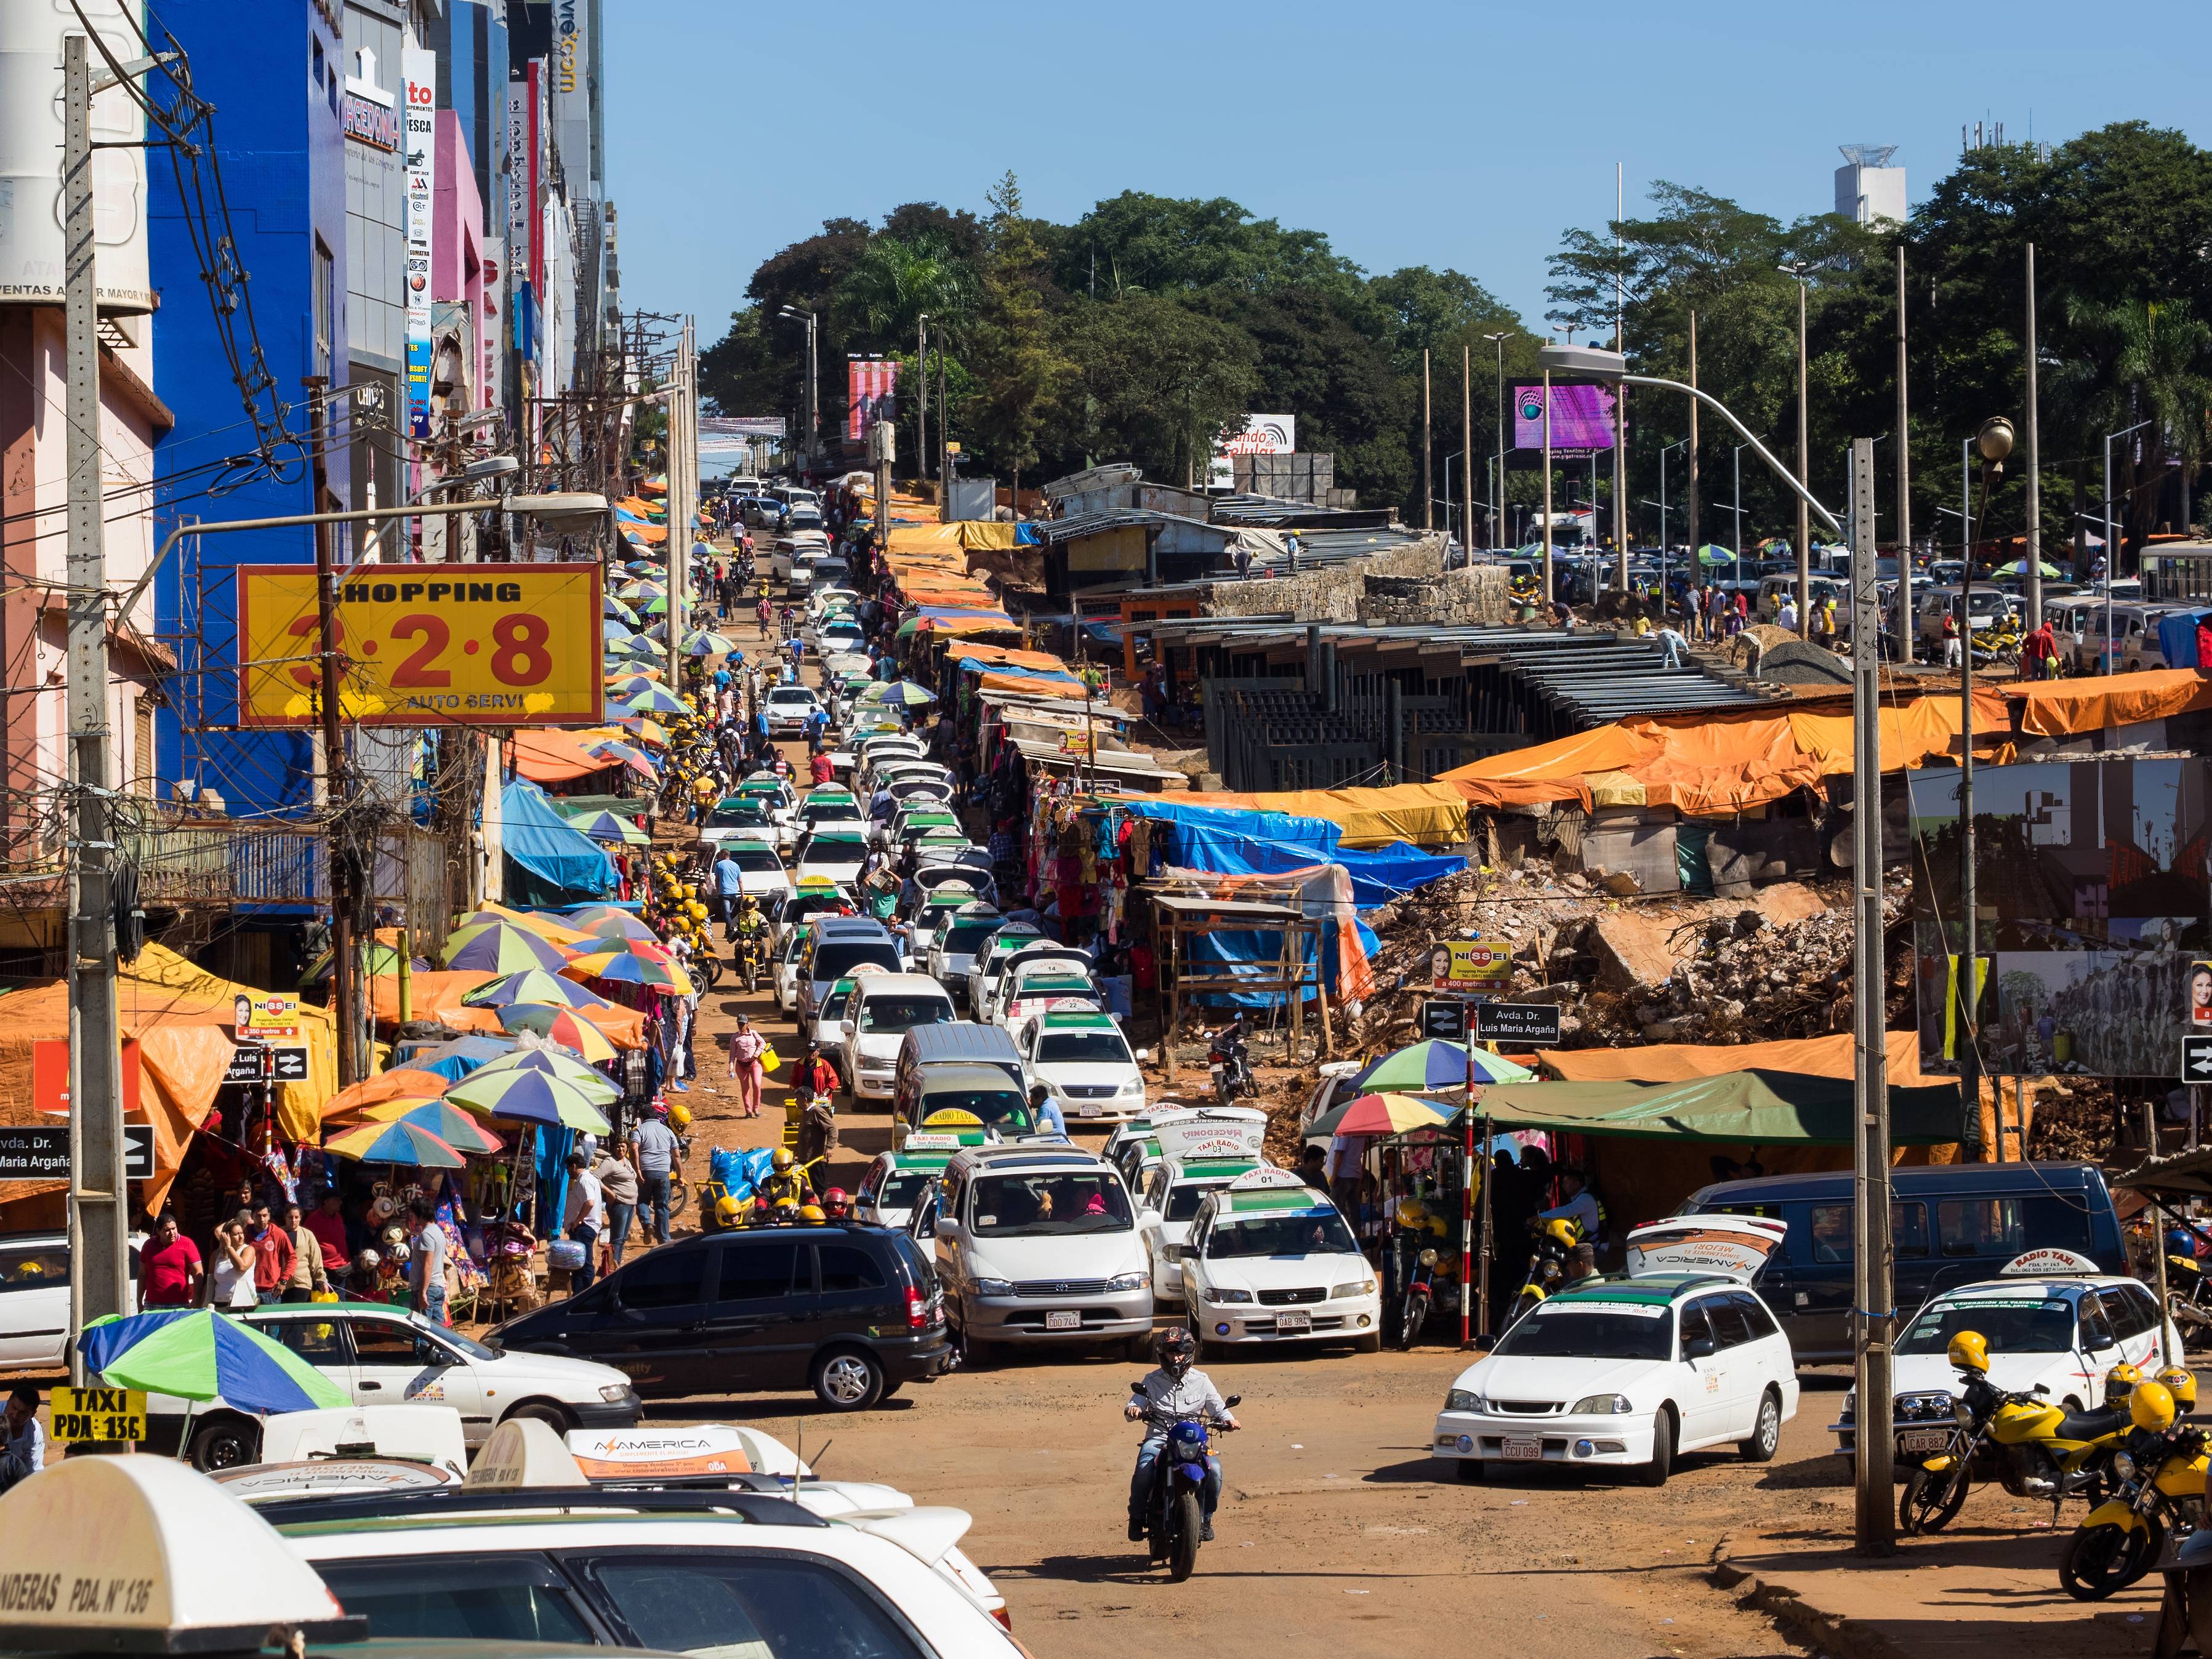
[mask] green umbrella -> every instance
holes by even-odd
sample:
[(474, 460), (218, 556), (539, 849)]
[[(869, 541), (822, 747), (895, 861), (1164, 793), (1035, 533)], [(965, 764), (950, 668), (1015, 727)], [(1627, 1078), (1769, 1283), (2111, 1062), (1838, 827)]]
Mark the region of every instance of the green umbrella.
[(557, 970), (571, 956), (535, 932), (508, 922), (501, 921), (459, 928), (446, 941), (442, 952), (447, 969), (511, 974), (534, 968)]
[[(2026, 560), (2018, 560), (2001, 567), (1993, 574), (1999, 575), (2021, 575), (2025, 574)], [(2039, 574), (2045, 580), (2056, 580), (2062, 574), (2058, 568), (2047, 562), (2040, 563)]]
[(649, 616), (665, 616), (669, 609), (668, 600), (665, 595), (645, 598), (635, 608), (642, 614)]
[(917, 707), (936, 700), (935, 695), (921, 686), (908, 680), (892, 683), (882, 683), (863, 692), (858, 701), (862, 704), (895, 704), (905, 707)]
[(467, 992), (461, 1000), (468, 1006), (496, 1007), (513, 1003), (549, 1004), (572, 1006), (613, 1006), (575, 981), (538, 968), (522, 970)]
[(541, 1076), (572, 1088), (594, 1105), (608, 1105), (620, 1098), (621, 1089), (604, 1074), (587, 1064), (550, 1049), (517, 1050), (493, 1060), (471, 1074), (470, 1082), (489, 1074), (495, 1078), (513, 1072)]
[(920, 630), (921, 619), (918, 617), (908, 619), (901, 623), (896, 632), (895, 637), (902, 639), (911, 637)]
[(165, 1310), (94, 1322), (77, 1340), (88, 1367), (109, 1384), (203, 1402), (219, 1398), (237, 1409), (258, 1413), (343, 1407), (352, 1403), (345, 1394), (297, 1354), (242, 1322), (210, 1308), (173, 1313)]
[(737, 642), (720, 634), (707, 629), (699, 629), (685, 635), (681, 646), (682, 654), (696, 657), (737, 653), (742, 648)]
[(634, 846), (650, 845), (650, 839), (637, 824), (617, 813), (603, 810), (584, 817), (569, 819), (570, 827), (595, 840)]
[(631, 627), (638, 626), (642, 620), (632, 608), (611, 592), (603, 595), (603, 616)]
[(662, 687), (650, 684), (646, 690), (628, 694), (619, 701), (622, 713), (631, 714), (665, 714), (683, 715), (693, 712), (689, 703)]
[(496, 1072), (483, 1066), (449, 1091), (445, 1098), (459, 1105), (499, 1118), (568, 1127), (602, 1135), (611, 1133), (609, 1121), (585, 1092), (569, 1082), (542, 1072), (512, 1069)]

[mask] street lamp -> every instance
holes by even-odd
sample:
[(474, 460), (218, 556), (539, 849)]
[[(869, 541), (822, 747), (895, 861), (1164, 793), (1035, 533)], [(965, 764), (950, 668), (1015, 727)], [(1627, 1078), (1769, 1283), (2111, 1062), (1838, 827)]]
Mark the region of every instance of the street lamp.
[(1734, 486), (1734, 501), (1733, 506), (1734, 525), (1735, 579), (1740, 586), (1741, 580), (1741, 564), (1743, 549), (1742, 522), (1742, 510), (1741, 495), (1741, 453), (1745, 445), (1736, 445), (1732, 453), (1732, 463)]
[(1660, 555), (1661, 577), (1659, 599), (1663, 615), (1668, 603), (1668, 558), (1670, 549), (1668, 525), (1667, 457), (1672, 451), (1687, 448), (1687, 438), (1662, 447), (1660, 454), (1660, 511), (1661, 521)]
[[(1814, 266), (1808, 261), (1796, 258), (1778, 269), (1795, 278), (1798, 286), (1797, 381), (1798, 394), (1796, 450), (1801, 496), (1805, 502), (1812, 500), (1802, 487), (1809, 482), (1808, 381), (1807, 340), (1807, 275)], [(1796, 525), (1797, 604), (1801, 629), (1809, 631), (1810, 526), (1803, 504), (1800, 503)]]
[(806, 326), (807, 381), (805, 410), (808, 461), (811, 461), (818, 447), (818, 412), (817, 373), (817, 315), (813, 310), (786, 305), (780, 308), (780, 316), (794, 319), (803, 319)]
[(2103, 468), (2105, 586), (2106, 593), (2106, 625), (2104, 638), (2105, 673), (2113, 673), (2116, 652), (2112, 635), (2113, 586), (2119, 572), (2115, 542), (2115, 521), (2112, 509), (2112, 455), (2114, 442), (2154, 423), (2147, 419), (2105, 437), (2104, 443)]
[(1497, 393), (1498, 403), (1498, 418), (1497, 461), (1498, 474), (1492, 518), (1493, 539), (1502, 544), (1503, 522), (1503, 490), (1505, 465), (1506, 401), (1503, 363), (1503, 343), (1510, 331), (1498, 331), (1482, 337), (1494, 343), (1497, 356)]

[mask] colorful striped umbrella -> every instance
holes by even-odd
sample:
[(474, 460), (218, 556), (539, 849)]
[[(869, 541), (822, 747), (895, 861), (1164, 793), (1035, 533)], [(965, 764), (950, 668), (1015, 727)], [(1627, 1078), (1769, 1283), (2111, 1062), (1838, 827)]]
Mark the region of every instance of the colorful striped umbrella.
[(641, 620), (634, 610), (610, 591), (603, 595), (603, 616), (634, 627), (639, 625)]
[(592, 1099), (573, 1084), (540, 1072), (487, 1067), (483, 1068), (459, 1085), (447, 1097), (456, 1103), (497, 1118), (574, 1128), (603, 1135), (611, 1133), (610, 1122)]
[(496, 1007), (515, 1003), (550, 1004), (574, 1007), (612, 1006), (576, 982), (538, 968), (507, 975), (500, 980), (467, 992), (461, 1000), (467, 1006)]
[(488, 1156), (500, 1152), (505, 1145), (501, 1138), (482, 1127), (476, 1119), (440, 1097), (402, 1097), (363, 1109), (356, 1115), (362, 1123), (404, 1124), (422, 1129), (465, 1155)]
[(325, 1152), (333, 1156), (366, 1163), (379, 1163), (414, 1167), (457, 1170), (465, 1166), (462, 1152), (430, 1131), (410, 1123), (371, 1121), (335, 1134), (325, 1142)]
[(681, 645), (682, 653), (687, 656), (698, 657), (739, 653), (743, 647), (725, 635), (706, 629), (699, 629), (685, 635)]
[(447, 969), (454, 970), (470, 969), (506, 974), (533, 968), (559, 969), (574, 953), (520, 924), (500, 921), (456, 929), (442, 946)]
[(636, 952), (647, 949), (640, 942), (625, 942), (629, 947), (579, 957), (568, 966), (573, 976), (604, 979), (613, 983), (634, 983), (665, 990), (678, 995), (691, 995), (695, 988), (684, 968), (672, 960), (655, 960)]
[(669, 603), (665, 595), (643, 599), (635, 607), (643, 616), (665, 616), (669, 609)]
[(687, 715), (694, 712), (689, 702), (662, 687), (654, 685), (622, 698), (617, 705), (624, 715), (641, 715), (653, 714)]
[(906, 680), (894, 683), (878, 683), (861, 693), (858, 702), (863, 704), (891, 704), (905, 707), (915, 707), (936, 701), (935, 695), (919, 684)]
[(603, 810), (587, 817), (570, 820), (570, 827), (595, 840), (635, 846), (650, 845), (650, 839), (635, 823), (612, 811)]
[(1456, 1108), (1401, 1093), (1366, 1093), (1317, 1119), (1304, 1132), (1309, 1136), (1329, 1134), (1382, 1136), (1400, 1133), (1416, 1128), (1437, 1127), (1447, 1122)]
[(76, 1342), (88, 1370), (109, 1384), (198, 1401), (220, 1398), (234, 1409), (255, 1413), (343, 1407), (352, 1403), (345, 1394), (300, 1356), (245, 1323), (211, 1308), (160, 1310), (98, 1320), (81, 1332)]
[(663, 584), (650, 580), (640, 579), (623, 583), (619, 589), (619, 596), (626, 601), (665, 597), (667, 590)]
[(571, 920), (579, 925), (586, 927), (596, 938), (602, 939), (617, 938), (659, 944), (658, 935), (636, 915), (616, 906), (601, 905), (584, 908), (572, 914)]
[(516, 1051), (480, 1069), (472, 1081), (488, 1073), (495, 1077), (514, 1074), (543, 1077), (570, 1087), (595, 1106), (611, 1104), (621, 1097), (620, 1087), (595, 1068), (563, 1054), (541, 1048)]
[[(1370, 1066), (1358, 1080), (1364, 1089), (1420, 1091), (1465, 1088), (1468, 1081), (1468, 1050), (1464, 1045), (1430, 1039), (1400, 1049)], [(1513, 1062), (1479, 1048), (1474, 1051), (1474, 1079), (1476, 1085), (1516, 1083), (1533, 1080), (1535, 1073)]]
[(511, 1004), (497, 1011), (503, 1028), (510, 1031), (532, 1030), (574, 1052), (586, 1063), (596, 1065), (614, 1058), (618, 1051), (605, 1032), (574, 1010), (545, 1005)]
[(526, 928), (556, 945), (579, 945), (589, 936), (566, 925), (558, 918), (541, 912), (518, 910), (488, 900), (477, 910), (456, 923), (456, 930), (489, 922), (504, 921)]

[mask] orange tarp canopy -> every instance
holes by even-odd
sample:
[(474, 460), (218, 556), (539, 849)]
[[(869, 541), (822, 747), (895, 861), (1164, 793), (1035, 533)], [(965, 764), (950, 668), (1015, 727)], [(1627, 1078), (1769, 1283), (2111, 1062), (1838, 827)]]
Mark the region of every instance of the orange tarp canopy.
[[(495, 1009), (469, 1006), (461, 1000), (466, 993), (501, 975), (477, 971), (418, 972), (411, 975), (410, 1013), (415, 1019), (434, 1019), (455, 1030), (499, 1036), (507, 1034)], [(629, 1049), (644, 1047), (644, 1013), (617, 1006), (605, 1008), (583, 1007), (576, 1012), (599, 1027), (616, 1046)], [(378, 975), (369, 981), (374, 1015), (380, 1026), (396, 1026), (398, 1022), (398, 979), (393, 975)]]
[[(234, 1050), (234, 998), (242, 992), (266, 996), (267, 991), (234, 984), (157, 944), (149, 943), (135, 962), (118, 969), (118, 1003), (121, 1036), (138, 1041), (142, 1107), (154, 1130), (155, 1176), (143, 1183), (142, 1200), (148, 1210), (159, 1209), (175, 1176), (188, 1142), (213, 1107)], [(69, 1040), (67, 984), (54, 981), (0, 997), (0, 1124), (57, 1124), (33, 1107), (33, 1046), (39, 1042)], [(276, 1085), (278, 1124), (289, 1139), (313, 1140), (319, 1133), (321, 1104), (336, 1089), (335, 1022), (328, 1011), (302, 1002), (298, 1012), (309, 1068), (306, 1082)], [(10, 1200), (65, 1190), (66, 1181), (0, 1182), (0, 1195)]]
[(525, 777), (540, 784), (567, 781), (606, 769), (617, 763), (587, 752), (586, 744), (592, 740), (578, 732), (555, 729), (525, 729), (514, 732), (513, 751), (514, 769)]
[[(1833, 1078), (1850, 1078), (1855, 1073), (1855, 1038), (1850, 1032), (1816, 1037), (1747, 1044), (1668, 1044), (1568, 1050), (1540, 1050), (1536, 1058), (1546, 1071), (1565, 1081), (1626, 1081), (1660, 1084), (1690, 1080), (1750, 1069), (1772, 1070)], [(1904, 1030), (1886, 1033), (1887, 1074), (1891, 1086), (1915, 1086), (1946, 1080), (1924, 1077), (1920, 1069), (1917, 1031)]]
[(982, 643), (963, 643), (957, 648), (961, 658), (982, 663), (1024, 667), (1044, 671), (1073, 672), (1071, 664), (1047, 652), (1000, 647)]
[[(1796, 789), (1850, 770), (1855, 761), (1850, 715), (1791, 709), (1725, 718), (1643, 717), (1471, 763), (1443, 775), (1475, 807), (1491, 809), (1570, 799), (1593, 805), (1670, 806), (1687, 815), (1726, 815), (1782, 799)], [(1958, 701), (1939, 694), (1880, 711), (1883, 769), (1917, 769), (1931, 758), (1954, 753), (1961, 729)], [(1976, 692), (1977, 747), (2008, 746), (2009, 725), (2000, 694)]]
[(1019, 631), (1019, 625), (1010, 617), (1002, 615), (998, 617), (926, 617), (919, 619), (915, 632), (921, 634), (944, 634), (957, 636), (973, 633), (997, 631)]
[(980, 689), (1084, 700), (1089, 694), (1082, 684), (1046, 680), (985, 672), (979, 679)]
[(2056, 737), (2089, 732), (2212, 708), (2212, 675), (2186, 668), (2149, 671), (2063, 681), (2026, 683), (2007, 687), (2004, 694), (2019, 703), (2020, 727), (2024, 732)]

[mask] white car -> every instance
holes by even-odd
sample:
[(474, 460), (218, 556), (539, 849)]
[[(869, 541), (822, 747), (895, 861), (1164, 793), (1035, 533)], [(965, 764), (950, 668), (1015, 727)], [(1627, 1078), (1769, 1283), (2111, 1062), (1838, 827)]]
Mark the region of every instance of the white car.
[(804, 735), (809, 715), (823, 711), (817, 693), (810, 688), (798, 685), (778, 685), (769, 689), (762, 704), (769, 737)]
[(773, 843), (753, 839), (726, 842), (716, 854), (717, 862), (726, 857), (738, 865), (741, 893), (754, 895), (760, 902), (764, 915), (778, 913), (793, 890), (793, 883)]
[[(66, 1232), (21, 1233), (0, 1240), (0, 1369), (57, 1370), (65, 1368), (70, 1329), (70, 1247)], [(134, 1232), (127, 1242), (132, 1261), (126, 1291), (135, 1312), (138, 1279), (136, 1259), (146, 1238)]]
[(1003, 1023), (1002, 1015), (1018, 983), (1024, 979), (1087, 980), (1094, 960), (1081, 949), (1039, 938), (1018, 942), (1015, 948), (1001, 954), (994, 950), (985, 961), (982, 1000), (976, 1008), (979, 1021)]
[(797, 979), (801, 968), (806, 936), (802, 927), (787, 927), (776, 947), (770, 970), (773, 992), (778, 1012), (788, 1017), (795, 1013), (797, 1003)]
[[(842, 976), (831, 983), (820, 1006), (811, 1016), (799, 1012), (794, 1015), (802, 1038), (841, 1072), (844, 1073), (842, 1020), (858, 978)], [(798, 977), (794, 975), (794, 995)]]
[(919, 1025), (951, 1022), (957, 1016), (949, 994), (937, 981), (921, 975), (902, 973), (860, 975), (842, 1023), (842, 1049), (852, 1091), (858, 1099), (887, 1099), (893, 1094), (898, 1056), (907, 1032)]
[[(404, 1309), (362, 1304), (276, 1304), (246, 1310), (242, 1319), (319, 1370), (356, 1406), (385, 1406), (412, 1401), (441, 1403), (459, 1410), (467, 1443), (479, 1446), (498, 1424), (512, 1417), (533, 1417), (562, 1429), (625, 1427), (639, 1421), (643, 1408), (626, 1375), (611, 1367), (587, 1360), (526, 1352), (502, 1352)], [(262, 1431), (257, 1418), (216, 1401), (194, 1403), (156, 1394), (149, 1398), (149, 1418), (190, 1418), (189, 1455), (201, 1468), (227, 1468), (257, 1461)]]
[[(1897, 1340), (1893, 1365), (1894, 1425), (1900, 1464), (1912, 1465), (1947, 1444), (1962, 1382), (1946, 1358), (1950, 1340), (1962, 1331), (1978, 1332), (1988, 1344), (1990, 1383), (2005, 1392), (2026, 1394), (2045, 1388), (2051, 1402), (2074, 1413), (2103, 1404), (2105, 1374), (2120, 1363), (2133, 1364), (2147, 1376), (2172, 1358), (2182, 1361), (2182, 1337), (2170, 1319), (2161, 1318), (2154, 1292), (2131, 1278), (2084, 1273), (2052, 1274), (2035, 1265), (2041, 1250), (2021, 1259), (2024, 1270), (1943, 1292), (1923, 1305)], [(1856, 1390), (1846, 1393), (1842, 1419), (1832, 1426), (1843, 1455), (1856, 1455)]]
[(858, 882), (867, 850), (860, 832), (838, 825), (811, 832), (802, 838), (795, 852), (794, 873), (800, 883), (817, 878), (848, 887)]
[(1180, 1255), (1187, 1321), (1202, 1351), (1244, 1344), (1351, 1340), (1361, 1352), (1378, 1352), (1382, 1342), (1379, 1284), (1341, 1213), (1326, 1194), (1308, 1188), (1294, 1172), (1262, 1167), (1249, 1171), (1203, 1200)]
[[(1115, 1120), (1143, 1113), (1146, 1104), (1145, 1083), (1138, 1068), (1150, 1051), (1133, 1051), (1111, 1017), (1098, 1012), (1054, 1010), (1037, 1015), (1015, 1028), (1014, 1039), (1024, 1068), (1025, 1090), (1042, 1085), (1059, 1105), (1065, 1119), (1091, 1122)], [(1014, 1007), (1025, 1005), (1018, 988)]]
[(685, 1652), (989, 1655), (1017, 1659), (1022, 1651), (957, 1573), (940, 1565), (965, 1526), (929, 1523), (945, 1511), (911, 1510), (880, 1519), (854, 1511), (826, 1523), (818, 1513), (793, 1514), (808, 1524), (777, 1524), (770, 1514), (733, 1526), (726, 1511), (732, 1502), (758, 1502), (774, 1512), (782, 1500), (701, 1492), (696, 1516), (586, 1507), (559, 1514), (559, 1493), (521, 1491), (501, 1524), (455, 1526), (449, 1515), (399, 1506), (363, 1516), (356, 1530), (323, 1521), (287, 1528), (282, 1513), (267, 1514), (349, 1608), (388, 1638), (421, 1643), (520, 1628), (541, 1639)]
[[(1181, 1310), (1185, 1303), (1181, 1255), (1205, 1198), (1266, 1162), (1263, 1151), (1267, 1115), (1254, 1108), (1211, 1107), (1148, 1112), (1127, 1121), (1145, 1123), (1158, 1161), (1142, 1164), (1135, 1189), (1141, 1194), (1140, 1224), (1152, 1266), (1155, 1298), (1164, 1308)], [(1109, 1161), (1115, 1142), (1109, 1139)]]
[(972, 978), (983, 951), (1005, 925), (1001, 915), (988, 903), (978, 903), (955, 913), (948, 925), (935, 935), (928, 953), (927, 971), (958, 996), (972, 998)]
[(1033, 924), (1010, 921), (1001, 926), (977, 954), (969, 973), (965, 988), (968, 1005), (975, 1018), (983, 1021), (991, 988), (1005, 970), (1005, 963), (1025, 947), (1050, 944)]
[[(1434, 1426), (1431, 1452), (1467, 1481), (1482, 1479), (1486, 1467), (1522, 1462), (1635, 1468), (1646, 1486), (1662, 1486), (1680, 1452), (1732, 1443), (1750, 1461), (1769, 1461), (1799, 1401), (1794, 1354), (1771, 1312), (1747, 1282), (1787, 1231), (1784, 1224), (1749, 1217), (1703, 1215), (1650, 1224), (1630, 1234), (1631, 1274), (1580, 1279), (1536, 1305), (1507, 1329), (1490, 1354), (1455, 1378)], [(1713, 1262), (1720, 1271), (1681, 1270), (1685, 1261)]]

